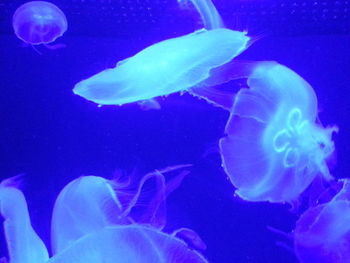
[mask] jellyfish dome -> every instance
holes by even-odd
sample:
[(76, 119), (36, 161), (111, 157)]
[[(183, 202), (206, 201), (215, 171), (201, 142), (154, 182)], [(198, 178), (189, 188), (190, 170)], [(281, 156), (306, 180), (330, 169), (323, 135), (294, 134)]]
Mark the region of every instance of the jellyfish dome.
[[(190, 89), (198, 85), (210, 76), (212, 69), (217, 68), (229, 62), (249, 47), (250, 39), (246, 33), (232, 30), (223, 27), (220, 16), (211, 0), (191, 0), (202, 18), (205, 28), (186, 35), (161, 41), (142, 50), (133, 56), (117, 63), (116, 67), (104, 70), (76, 84), (73, 91), (77, 95), (101, 105), (119, 105), (152, 99), (156, 97), (168, 95), (172, 93), (188, 91), (195, 96), (207, 99), (201, 95), (201, 88), (192, 93)], [(185, 0), (178, 0), (181, 5)]]
[(297, 74), (288, 68), (275, 62), (259, 62), (249, 65), (242, 66), (246, 72), (242, 72), (242, 76), (248, 76), (248, 88), (243, 88), (236, 95), (228, 122), (225, 130), (226, 136), (220, 140), (220, 146), (223, 166), (233, 185), (237, 188), (236, 192), (241, 198), (252, 201), (289, 202), (297, 199), (300, 194), (306, 189), (317, 175), (321, 175), (327, 179), (332, 179), (325, 160), (334, 152), (334, 145), (332, 141), (332, 133), (337, 130), (336, 127), (326, 128), (317, 123), (317, 97), (311, 86)]
[[(203, 248), (201, 239), (192, 231), (188, 229), (180, 229), (171, 233), (166, 233), (162, 231), (165, 222), (163, 217), (165, 197), (179, 185), (185, 173), (181, 173), (168, 182), (166, 182), (161, 171), (144, 175), (134, 191), (130, 191), (129, 184), (94, 176), (79, 177), (68, 184), (60, 193), (55, 203), (52, 219), (52, 257), (49, 258), (48, 249), (32, 227), (25, 198), (22, 192), (14, 186), (9, 184), (5, 181), (0, 184), (0, 213), (4, 220), (4, 227), (9, 253), (9, 259), (11, 263), (65, 263), (69, 262), (84, 263), (103, 263), (180, 262), (193, 262), (204, 263), (208, 261), (193, 247), (197, 244)], [(143, 191), (143, 186), (150, 180), (154, 180), (156, 187), (151, 188), (155, 191)], [(187, 235), (187, 240), (192, 239), (194, 245), (185, 242), (179, 238), (179, 234)], [(138, 206), (139, 197), (143, 200), (136, 214), (133, 210)]]
[(67, 29), (68, 26), (66, 17), (64, 13), (55, 5), (49, 2), (43, 1), (32, 1), (24, 4), (19, 7), (15, 12), (12, 20), (14, 31), (17, 37), (26, 43), (33, 45), (46, 44), (54, 42), (57, 38), (63, 35)]
[(350, 184), (349, 179), (343, 180), (343, 187), (341, 190), (330, 202), (310, 208), (303, 214), (297, 222), (294, 234), (294, 241), (295, 251), (298, 258), (302, 263), (314, 262), (325, 263), (335, 263), (350, 262)]
[(124, 61), (118, 63), (115, 68), (105, 70), (87, 79), (80, 82), (74, 87), (73, 92), (89, 100), (102, 105), (120, 105), (137, 101), (150, 99), (180, 91), (184, 91), (194, 86), (209, 77), (211, 69), (217, 67), (230, 61), (245, 49), (248, 43), (249, 39), (244, 32), (239, 32), (222, 28), (208, 31), (206, 30), (201, 30), (188, 35), (163, 41), (153, 45), (143, 50), (134, 56)]

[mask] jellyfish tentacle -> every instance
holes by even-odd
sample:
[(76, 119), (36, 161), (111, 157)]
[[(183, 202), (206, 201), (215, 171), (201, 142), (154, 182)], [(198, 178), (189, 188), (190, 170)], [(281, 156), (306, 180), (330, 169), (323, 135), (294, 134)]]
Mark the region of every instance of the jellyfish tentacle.
[[(237, 60), (232, 60), (232, 61), (210, 70), (208, 78), (197, 84), (195, 87), (188, 89), (189, 93), (194, 96), (205, 100), (211, 104), (229, 111), (232, 109), (233, 102), (236, 95), (239, 90), (246, 87), (242, 82), (232, 83), (233, 81), (237, 81), (249, 78), (252, 74), (257, 66), (261, 63), (275, 63), (271, 61), (261, 62), (258, 63), (253, 61)], [(226, 83), (230, 83), (230, 87), (228, 91), (223, 91), (221, 85)]]
[(184, 6), (184, 3), (189, 1), (193, 4), (200, 15), (205, 28), (208, 30), (212, 29), (223, 28), (224, 26), (223, 22), (220, 15), (212, 1), (213, 0), (178, 0), (180, 6)]
[(205, 243), (196, 232), (191, 229), (183, 227), (176, 230), (172, 233), (172, 236), (175, 236), (185, 240), (185, 242), (189, 243), (196, 249), (204, 251), (207, 247)]
[[(167, 196), (180, 185), (182, 180), (188, 173), (186, 170), (181, 172), (174, 178), (168, 182), (165, 181), (164, 174), (176, 171), (190, 167), (192, 165), (187, 164), (183, 165), (178, 165), (172, 166), (146, 174), (140, 181), (134, 195), (127, 205), (124, 209), (121, 215), (122, 218), (129, 218), (135, 222), (149, 224), (157, 228), (162, 229), (165, 225), (166, 221), (165, 212), (165, 201)], [(143, 204), (144, 209), (141, 215), (135, 216), (132, 215), (133, 210), (135, 207), (140, 205), (140, 198), (144, 191), (143, 190), (145, 183), (151, 179), (155, 179), (156, 186), (153, 188), (151, 193), (145, 193), (150, 200), (147, 203), (147, 205)]]

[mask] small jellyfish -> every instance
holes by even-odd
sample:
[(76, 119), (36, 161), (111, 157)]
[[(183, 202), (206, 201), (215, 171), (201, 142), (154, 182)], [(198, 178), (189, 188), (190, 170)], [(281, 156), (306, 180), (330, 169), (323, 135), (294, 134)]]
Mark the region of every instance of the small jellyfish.
[(46, 44), (54, 42), (57, 38), (63, 35), (67, 29), (67, 20), (65, 14), (55, 5), (49, 2), (43, 1), (32, 1), (24, 4), (19, 7), (15, 12), (13, 16), (13, 26), (16, 36), (24, 42), (28, 44), (33, 45)]
[(190, 89), (198, 85), (210, 76), (211, 70), (221, 66), (229, 62), (246, 49), (250, 43), (250, 39), (245, 32), (235, 31), (222, 27), (220, 16), (211, 1), (207, 0), (194, 0), (193, 2), (203, 18), (204, 22), (206, 28), (187, 35), (162, 41), (146, 48), (135, 55), (118, 63), (115, 68), (107, 69), (91, 77), (76, 84), (73, 90), (74, 93), (81, 96), (86, 99), (102, 105), (121, 105), (129, 103), (152, 99), (155, 97), (168, 95), (172, 93), (187, 91), (202, 98), (200, 88), (192, 93)]
[[(101, 177), (91, 176), (81, 177), (72, 181), (60, 193), (55, 204), (52, 219), (52, 256), (49, 260), (46, 247), (31, 226), (26, 201), (21, 191), (5, 182), (0, 185), (0, 196), (1, 214), (5, 219), (4, 225), (9, 252), (10, 263), (34, 263), (65, 263), (70, 262), (83, 263), (100, 263), (157, 262), (195, 262), (204, 263), (208, 261), (192, 247), (206, 248), (202, 241), (194, 231), (187, 229), (180, 229), (169, 234), (162, 231), (165, 223), (164, 212), (164, 203), (167, 195), (179, 186), (187, 171), (178, 174), (171, 179), (166, 181), (163, 174), (187, 167), (189, 165), (180, 165), (145, 175), (135, 189), (131, 188), (128, 182), (124, 183), (117, 180), (107, 180)], [(155, 184), (150, 189), (144, 190), (150, 181)], [(185, 239), (177, 238), (181, 234)], [(184, 240), (189, 240), (188, 244)]]
[(310, 208), (303, 214), (297, 222), (294, 234), (294, 242), (295, 252), (300, 262), (305, 263), (313, 262), (324, 263), (341, 263), (350, 261), (350, 182), (348, 178), (343, 181), (343, 187), (341, 190), (330, 202)]
[(321, 175), (327, 180), (332, 179), (325, 160), (334, 152), (334, 145), (331, 138), (333, 132), (337, 131), (337, 127), (324, 128), (317, 121), (317, 97), (311, 86), (303, 79), (290, 69), (275, 62), (259, 62), (239, 67), (246, 70), (240, 75), (249, 77), (247, 83), (250, 88), (242, 88), (236, 95), (228, 122), (225, 130), (226, 136), (220, 140), (220, 146), (224, 169), (233, 184), (237, 189), (236, 193), (243, 199), (251, 201), (288, 202), (294, 201), (310, 184), (317, 175)]

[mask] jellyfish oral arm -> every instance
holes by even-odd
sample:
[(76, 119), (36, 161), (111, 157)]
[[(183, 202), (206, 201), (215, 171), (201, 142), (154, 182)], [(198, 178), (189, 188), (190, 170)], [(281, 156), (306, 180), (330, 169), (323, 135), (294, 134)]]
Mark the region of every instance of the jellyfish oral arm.
[(178, 0), (179, 4), (183, 5), (187, 2), (192, 2), (196, 9), (199, 13), (203, 22), (205, 28), (209, 30), (212, 29), (223, 28), (224, 26), (221, 17), (218, 12), (215, 6), (211, 0)]

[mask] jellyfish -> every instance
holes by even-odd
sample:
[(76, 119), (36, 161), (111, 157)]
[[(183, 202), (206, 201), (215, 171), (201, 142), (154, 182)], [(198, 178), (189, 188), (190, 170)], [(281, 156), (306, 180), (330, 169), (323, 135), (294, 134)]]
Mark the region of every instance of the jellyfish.
[(226, 136), (219, 141), (223, 165), (225, 171), (232, 183), (237, 189), (235, 193), (243, 199), (251, 201), (291, 202), (297, 199), (300, 194), (309, 186), (317, 175), (327, 180), (331, 180), (332, 176), (329, 171), (326, 161), (334, 151), (334, 144), (332, 140), (332, 133), (338, 131), (336, 127), (323, 127), (317, 119), (317, 97), (311, 86), (302, 78), (290, 69), (275, 62), (259, 62), (237, 67), (243, 69), (241, 75), (248, 78), (247, 82), (248, 88), (243, 88), (236, 94), (228, 121), (225, 130)]
[(11, 179), (7, 179), (0, 183), (0, 213), (4, 220), (4, 231), (8, 248), (10, 263), (44, 263), (48, 261), (49, 257), (47, 249), (45, 245), (32, 227), (29, 215), (27, 204), (24, 196), (22, 192), (16, 188), (15, 180)]
[(15, 12), (13, 16), (13, 26), (16, 36), (24, 42), (31, 45), (48, 44), (53, 42), (59, 37), (63, 35), (67, 29), (67, 20), (65, 14), (55, 5), (49, 2), (43, 1), (32, 1), (24, 4), (19, 7)]
[(196, 87), (209, 77), (212, 69), (217, 68), (229, 62), (246, 49), (251, 42), (246, 33), (223, 28), (219, 14), (210, 0), (194, 0), (193, 2), (204, 20), (205, 28), (186, 35), (162, 41), (148, 47), (131, 57), (117, 63), (116, 67), (104, 70), (97, 74), (76, 84), (73, 91), (77, 95), (101, 105), (120, 105), (152, 99), (159, 96), (165, 96), (177, 92), (187, 91), (201, 98), (201, 89), (191, 91), (191, 88)]
[(294, 233), (294, 242), (295, 252), (300, 262), (305, 263), (311, 262), (328, 263), (335, 263), (350, 262), (350, 183), (349, 179), (342, 179), (343, 187), (339, 193), (333, 197), (331, 201), (308, 209), (297, 221)]
[[(35, 262), (60, 263), (74, 262), (78, 263), (153, 262), (208, 262), (194, 247), (197, 245), (204, 248), (202, 241), (196, 233), (187, 229), (180, 229), (170, 233), (162, 232), (165, 222), (163, 217), (165, 197), (179, 186), (187, 171), (180, 173), (169, 180), (165, 180), (163, 173), (168, 173), (188, 166), (176, 166), (147, 174), (141, 179), (135, 190), (131, 190), (129, 183), (116, 180), (108, 180), (104, 178), (95, 176), (86, 176), (77, 178), (64, 187), (57, 199), (53, 210), (51, 235), (52, 241), (52, 255), (49, 259), (46, 247), (32, 228), (25, 199), (21, 191), (4, 181), (0, 187), (0, 211), (5, 220), (4, 225), (9, 253), (10, 263), (31, 263)], [(150, 188), (154, 191), (144, 190), (145, 186), (150, 180), (154, 180), (155, 187)], [(177, 237), (181, 234), (192, 240), (186, 243), (184, 239)]]

